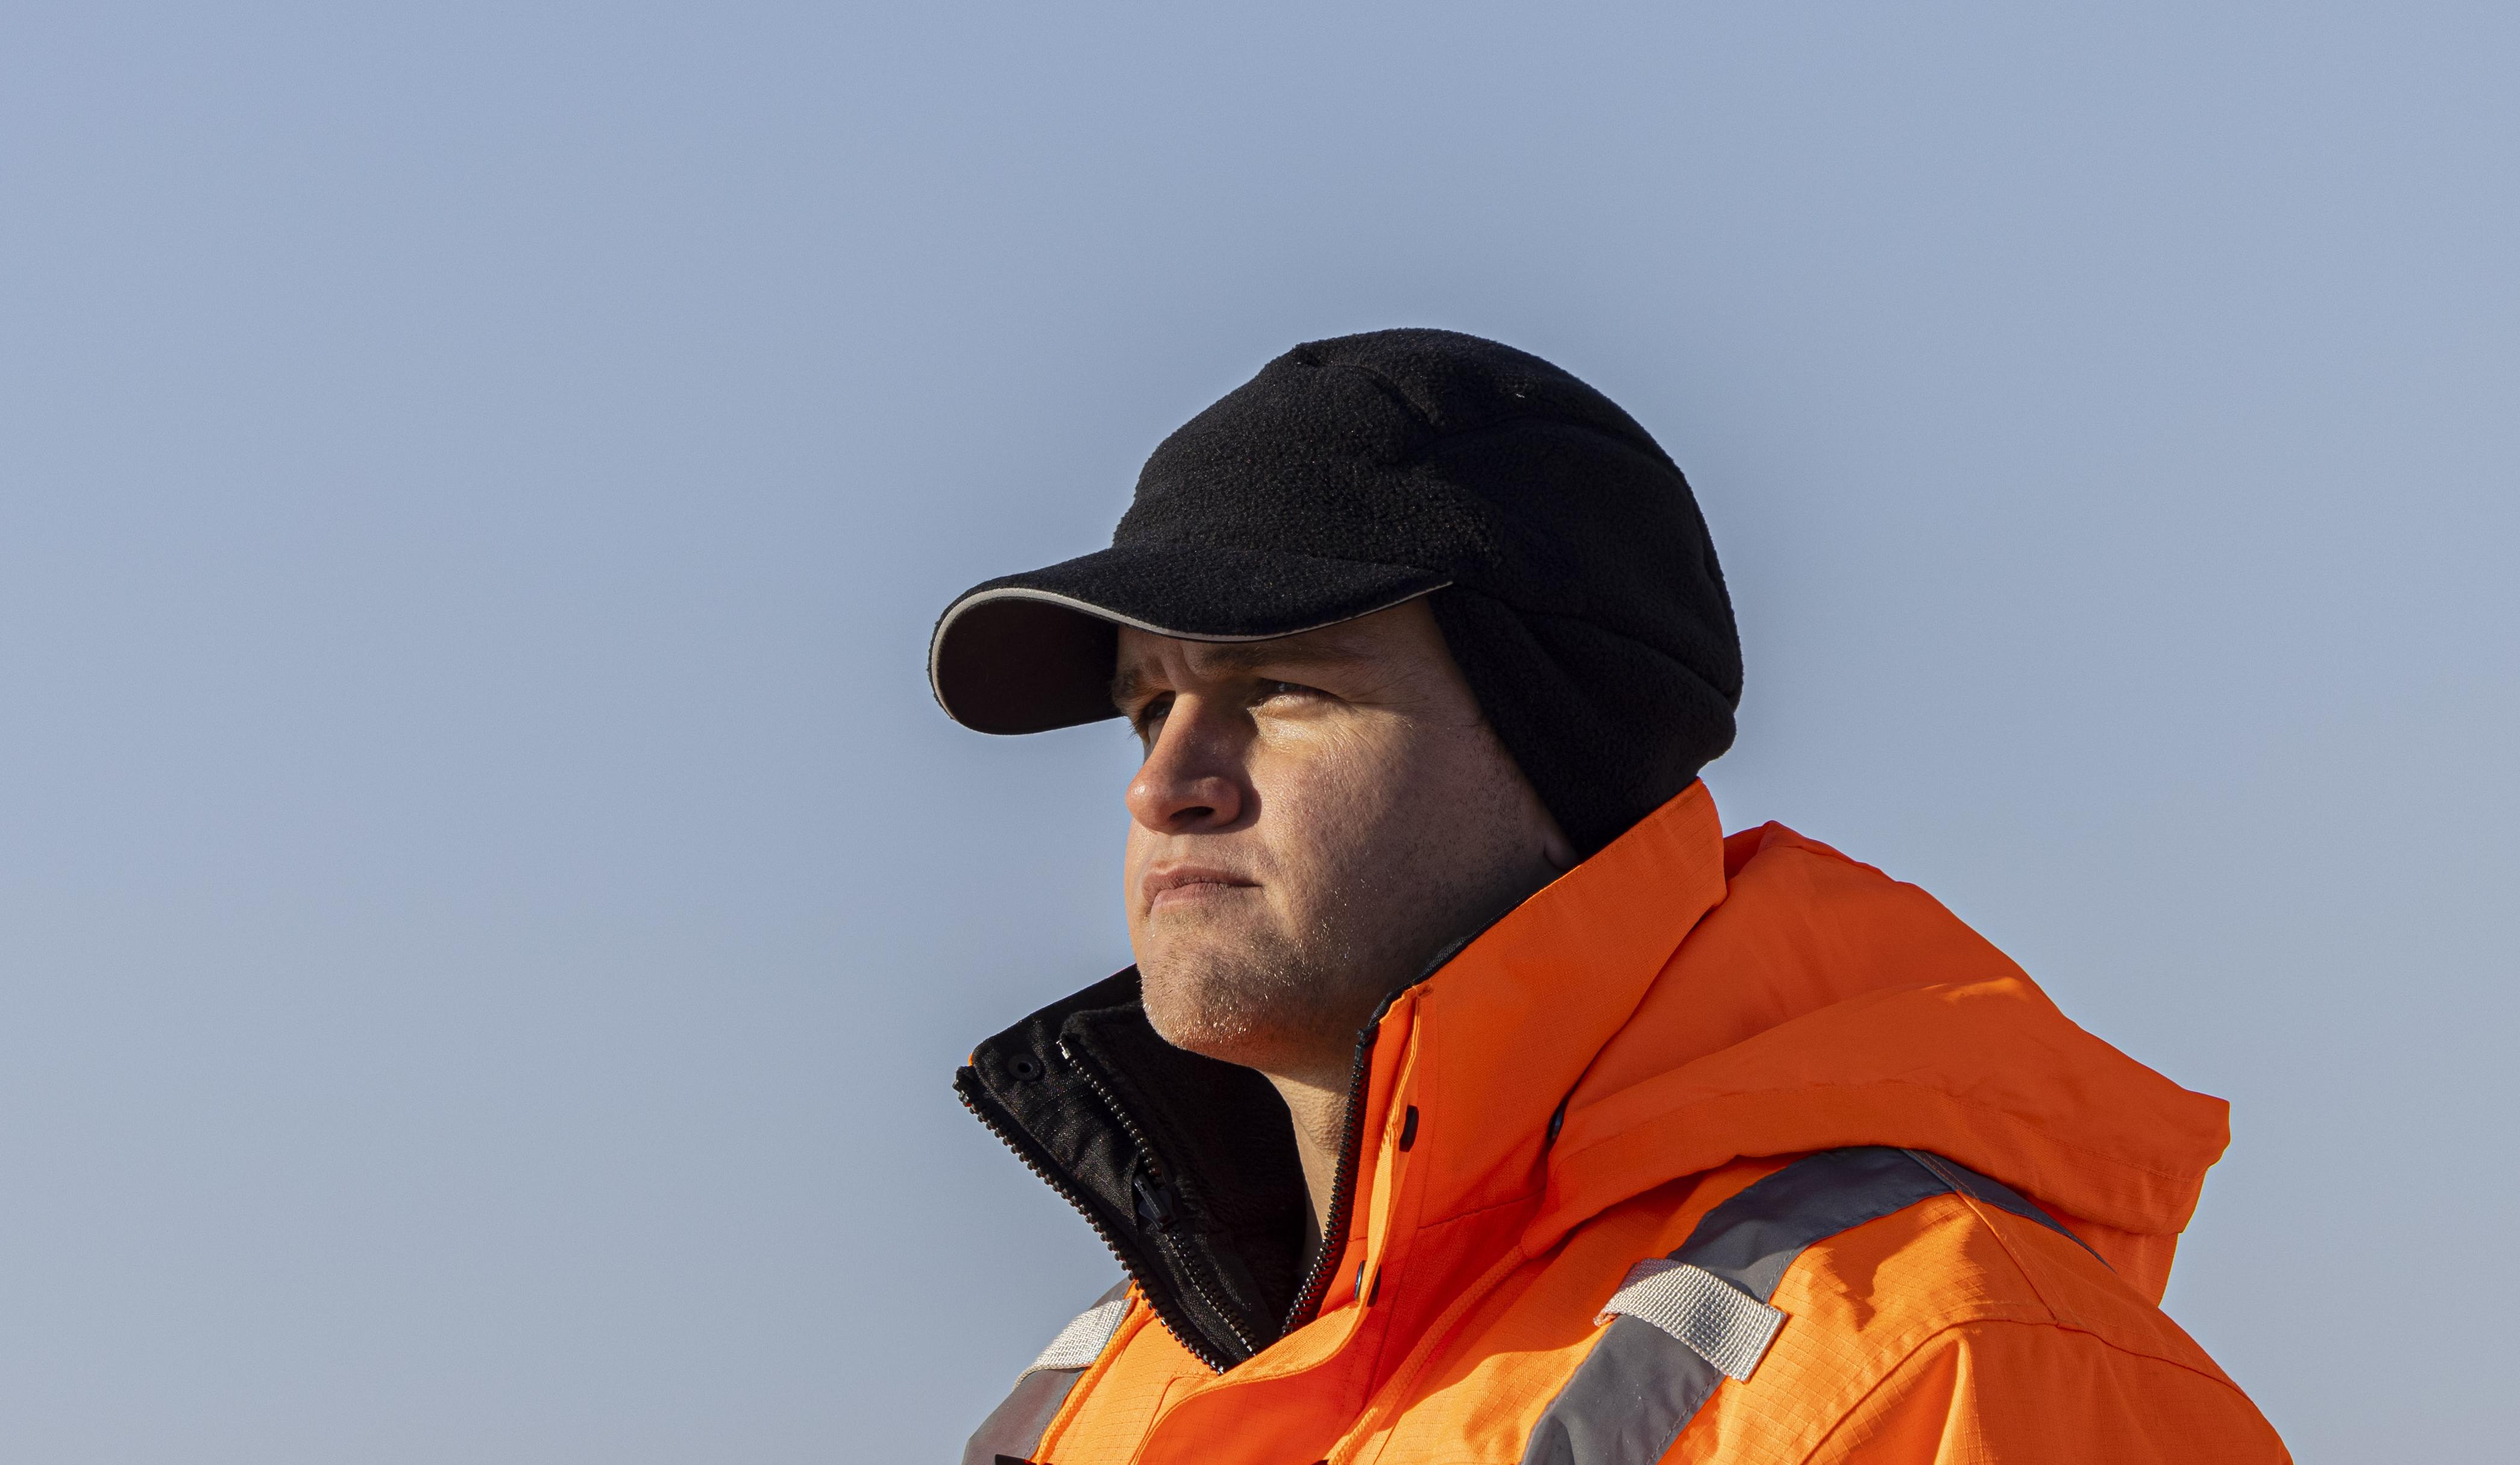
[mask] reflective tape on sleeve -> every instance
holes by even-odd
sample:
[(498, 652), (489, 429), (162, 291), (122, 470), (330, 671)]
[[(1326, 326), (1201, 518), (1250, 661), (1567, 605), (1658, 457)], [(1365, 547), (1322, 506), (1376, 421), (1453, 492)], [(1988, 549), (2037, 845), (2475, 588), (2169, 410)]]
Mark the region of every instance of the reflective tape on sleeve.
[(1788, 1266), (1811, 1245), (1935, 1196), (1958, 1192), (2072, 1237), (2072, 1233), (2026, 1198), (1987, 1176), (1922, 1151), (1868, 1146), (1815, 1153), (1760, 1179), (1710, 1211), (1677, 1252), (1634, 1265), (1595, 1320), (1608, 1324), (1535, 1425), (1526, 1443), (1521, 1465), (1652, 1465), (1663, 1458), (1690, 1420), (1727, 1378), (1747, 1383), (1789, 1317), (1769, 1304)]
[(1698, 1266), (1667, 1259), (1650, 1259), (1636, 1264), (1595, 1320), (1600, 1324), (1625, 1314), (1651, 1324), (1686, 1346), (1725, 1375), (1739, 1381), (1750, 1378), (1786, 1315)]

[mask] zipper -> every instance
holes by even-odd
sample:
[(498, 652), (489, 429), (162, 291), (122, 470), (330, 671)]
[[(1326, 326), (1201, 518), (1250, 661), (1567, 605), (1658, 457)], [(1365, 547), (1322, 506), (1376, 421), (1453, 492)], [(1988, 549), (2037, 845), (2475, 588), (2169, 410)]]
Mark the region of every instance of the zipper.
[(1328, 1287), (1336, 1259), (1344, 1249), (1365, 1123), (1364, 1104), (1372, 1051), (1381, 1022), (1396, 999), (1410, 989), (1426, 982), (1513, 909), (1509, 907), (1443, 948), (1427, 960), (1414, 980), (1383, 997), (1360, 1032), (1351, 1071), (1340, 1156), (1333, 1170), (1333, 1190), (1320, 1248), (1299, 1287), (1284, 1326), (1288, 1333), (1313, 1319)]
[[(1371, 1059), (1381, 1022), (1398, 997), (1432, 976), (1488, 927), (1484, 925), (1435, 954), (1415, 981), (1384, 996), (1360, 1031), (1351, 1066), (1340, 1154), (1332, 1172), (1332, 1193), (1320, 1247), (1298, 1287), (1281, 1337), (1313, 1320), (1330, 1284), (1337, 1258), (1344, 1250), (1361, 1152)], [(1167, 1289), (1148, 1285), (1152, 1272), (1130, 1243), (1115, 1234), (1046, 1155), (1037, 1154), (1018, 1129), (1004, 1119), (968, 1069), (955, 1084), (961, 1101), (1023, 1165), (1075, 1208), (1117, 1260), (1164, 1329), (1191, 1354), (1215, 1372), (1224, 1373), (1235, 1360), (1224, 1357), (1182, 1310)], [(1097, 1073), (1060, 1040), (1056, 1046), (1121, 1126), (1145, 1166), (1161, 1186), (1161, 1168), (1151, 1141)], [(1249, 1355), (1261, 1351), (1210, 1290), (1167, 1227), (1160, 1230), (1185, 1278)]]
[[(1148, 1137), (1090, 1063), (1077, 1057), (1063, 1039), (1057, 1043), (1059, 1055), (1072, 1067), (1122, 1127), (1136, 1150), (1145, 1172), (1150, 1176), (1159, 1192), (1169, 1189), (1156, 1152)], [(1183, 1278), (1222, 1322), (1248, 1358), (1262, 1348), (1239, 1327), (1233, 1312), (1199, 1275), (1202, 1268), (1179, 1242), (1173, 1241), (1171, 1206), (1167, 1203), (1153, 1224), (1178, 1264)], [(1185, 1346), (1221, 1373), (1227, 1365), (1211, 1359), (1168, 1321), (1166, 1325)]]
[(1154, 1289), (1145, 1285), (1148, 1271), (1126, 1242), (1106, 1226), (1088, 1201), (1067, 1181), (1053, 1161), (1033, 1151), (1016, 1128), (1002, 1118), (995, 1103), (980, 1091), (975, 1079), (957, 1081), (956, 1091), (967, 1109), (1012, 1151), (1023, 1165), (1076, 1210), (1138, 1285), (1138, 1291), (1159, 1322), (1189, 1354), (1219, 1373), (1228, 1365), (1209, 1349), (1194, 1328)]
[(1285, 1331), (1290, 1333), (1314, 1318), (1329, 1285), (1336, 1261), (1344, 1249), (1365, 1120), (1365, 1090), (1379, 1024), (1392, 999), (1386, 997), (1360, 1033), (1354, 1056), (1344, 1117), (1341, 1150), (1332, 1175), (1332, 1194), (1319, 1248), (1299, 1287), (1285, 1322)]

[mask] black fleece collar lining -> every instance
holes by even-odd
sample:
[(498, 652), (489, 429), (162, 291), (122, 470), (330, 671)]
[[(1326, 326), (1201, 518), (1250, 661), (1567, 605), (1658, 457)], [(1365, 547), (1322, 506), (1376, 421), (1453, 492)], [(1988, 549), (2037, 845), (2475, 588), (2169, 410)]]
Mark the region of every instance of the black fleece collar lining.
[(1273, 1086), (1257, 1072), (1176, 1048), (1155, 1033), (1141, 1006), (1138, 971), (1133, 967), (1050, 1006), (981, 1043), (956, 1082), (965, 1103), (1094, 1223), (1165, 1324), (1192, 1353), (1220, 1370), (1252, 1355), (1282, 1336), (1302, 1278), (1308, 1195), (1287, 1111)]

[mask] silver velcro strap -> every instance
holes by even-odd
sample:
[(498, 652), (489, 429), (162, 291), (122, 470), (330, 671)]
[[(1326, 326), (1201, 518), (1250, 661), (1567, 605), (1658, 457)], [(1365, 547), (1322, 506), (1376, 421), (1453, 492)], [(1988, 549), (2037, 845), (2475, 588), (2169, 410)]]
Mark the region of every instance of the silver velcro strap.
[(1637, 1317), (1670, 1335), (1730, 1378), (1746, 1381), (1761, 1361), (1786, 1315), (1696, 1265), (1658, 1258), (1638, 1262), (1595, 1320), (1598, 1325), (1622, 1315)]
[(1066, 1324), (1047, 1348), (1024, 1371), (1023, 1375), (1046, 1370), (1082, 1369), (1091, 1365), (1116, 1333), (1128, 1311), (1129, 1300), (1123, 1296), (1099, 1304)]

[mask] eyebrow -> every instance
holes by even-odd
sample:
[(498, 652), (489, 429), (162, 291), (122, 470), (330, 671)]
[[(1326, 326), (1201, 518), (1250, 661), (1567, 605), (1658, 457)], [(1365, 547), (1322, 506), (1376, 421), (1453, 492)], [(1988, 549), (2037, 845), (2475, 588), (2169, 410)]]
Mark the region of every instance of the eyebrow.
[[(1363, 654), (1329, 641), (1318, 640), (1301, 644), (1287, 644), (1282, 638), (1249, 643), (1209, 643), (1201, 658), (1203, 670), (1246, 674), (1266, 668), (1295, 668), (1335, 664), (1351, 664), (1366, 659)], [(1125, 712), (1131, 701), (1145, 689), (1146, 680), (1133, 668), (1122, 668), (1112, 678), (1110, 694), (1113, 705)]]

